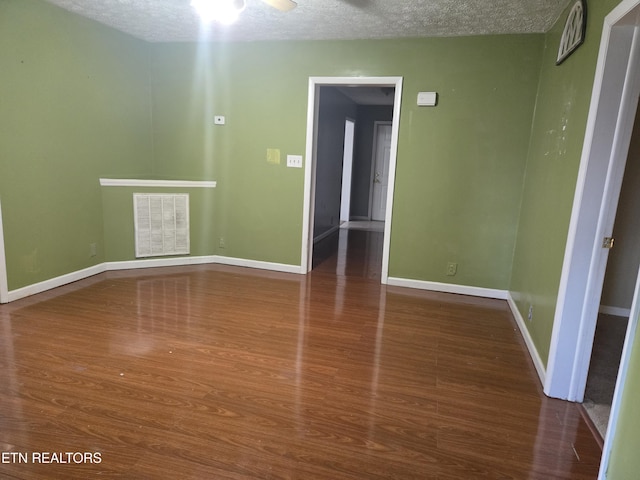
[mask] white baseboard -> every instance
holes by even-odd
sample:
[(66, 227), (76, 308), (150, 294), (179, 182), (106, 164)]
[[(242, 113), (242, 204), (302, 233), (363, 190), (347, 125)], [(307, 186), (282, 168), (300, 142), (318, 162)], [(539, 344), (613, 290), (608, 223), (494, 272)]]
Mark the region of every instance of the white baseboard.
[(284, 264), (213, 255), (211, 256), (197, 256), (144, 259), (127, 261), (107, 262), (46, 280), (14, 290), (8, 291), (5, 304), (11, 302), (43, 292), (108, 271), (177, 266), (182, 266), (204, 264), (220, 264), (299, 274), (304, 273), (299, 265)]
[(12, 302), (23, 298), (56, 288), (106, 271), (105, 263), (104, 263), (63, 275), (14, 290), (8, 291), (8, 302)]
[(173, 266), (180, 266), (215, 263), (216, 256), (191, 256), (187, 257), (174, 257), (164, 258), (142, 259), (128, 261), (106, 262), (106, 271), (122, 270), (146, 268), (164, 267)]
[(542, 360), (527, 328), (524, 320), (510, 292), (507, 292), (507, 302), (515, 319), (521, 334), (524, 340), (530, 356), (533, 362), (542, 386), (545, 386), (546, 374), (546, 369)]
[(279, 263), (268, 262), (223, 256), (213, 256), (214, 261), (212, 263), (251, 268), (289, 273), (299, 274), (304, 273), (300, 265), (283, 264)]
[(629, 317), (631, 312), (630, 308), (625, 308), (610, 306), (600, 305), (599, 309), (599, 313), (601, 313), (616, 316), (625, 317)]
[(418, 280), (400, 278), (396, 277), (390, 277), (386, 280), (388, 285), (405, 287), (442, 292), (474, 296), (488, 298), (492, 298), (506, 300), (508, 292), (504, 290), (492, 289), (470, 286), (458, 285)]

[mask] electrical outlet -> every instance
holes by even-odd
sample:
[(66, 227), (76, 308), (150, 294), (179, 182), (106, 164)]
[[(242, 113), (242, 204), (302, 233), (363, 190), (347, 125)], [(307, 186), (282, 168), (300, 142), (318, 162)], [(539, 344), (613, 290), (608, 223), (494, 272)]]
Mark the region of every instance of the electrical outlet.
[(531, 305), (529, 305), (528, 313), (527, 318), (528, 321), (531, 322), (533, 317), (533, 306)]
[(225, 241), (224, 237), (220, 237), (219, 240), (219, 248), (225, 248)]
[(447, 265), (447, 271), (446, 275), (449, 276), (455, 276), (457, 272), (457, 263), (449, 262)]
[(97, 254), (97, 244), (95, 243), (91, 243), (89, 246), (89, 253), (90, 257), (95, 257)]

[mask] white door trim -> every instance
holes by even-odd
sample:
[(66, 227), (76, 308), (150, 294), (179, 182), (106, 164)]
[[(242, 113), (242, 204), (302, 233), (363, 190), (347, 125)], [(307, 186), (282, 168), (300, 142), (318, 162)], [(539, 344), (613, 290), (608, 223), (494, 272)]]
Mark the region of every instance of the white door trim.
[(386, 285), (388, 278), (389, 252), (396, 165), (403, 77), (396, 76), (388, 77), (310, 77), (308, 89), (307, 132), (306, 137), (305, 170), (302, 233), (301, 260), (300, 272), (306, 275), (311, 269), (313, 242), (313, 222), (315, 187), (316, 157), (315, 147), (317, 136), (318, 104), (318, 92), (320, 86), (370, 86), (391, 87), (395, 88), (389, 173), (389, 184), (387, 196), (387, 205), (384, 234), (381, 282)]
[(6, 267), (6, 262), (5, 249), (3, 227), (2, 216), (1, 201), (0, 204), (0, 303), (9, 303), (8, 286)]

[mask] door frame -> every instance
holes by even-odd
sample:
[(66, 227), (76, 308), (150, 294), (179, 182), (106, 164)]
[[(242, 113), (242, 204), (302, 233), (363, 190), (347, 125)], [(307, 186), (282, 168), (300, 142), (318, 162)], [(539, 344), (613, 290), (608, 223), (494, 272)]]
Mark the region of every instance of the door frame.
[(391, 125), (393, 129), (392, 122), (388, 121), (374, 121), (374, 130), (371, 161), (370, 166), (371, 166), (370, 179), (369, 201), (368, 216), (371, 221), (373, 218), (373, 188), (375, 172), (375, 166), (377, 155), (377, 150), (378, 130), (379, 126), (384, 125)]
[(399, 76), (364, 77), (327, 77), (316, 76), (309, 77), (308, 92), (307, 125), (305, 159), (305, 170), (303, 208), (301, 257), (300, 273), (305, 274), (312, 270), (313, 236), (313, 223), (315, 204), (316, 149), (318, 131), (319, 89), (323, 86), (344, 86), (391, 87), (395, 88), (394, 97), (391, 148), (389, 171), (389, 185), (387, 193), (387, 206), (384, 232), (381, 283), (386, 284), (388, 280), (389, 248), (390, 242), (395, 176), (399, 130), (403, 77)]
[(9, 302), (8, 287), (7, 275), (6, 266), (6, 260), (4, 238), (3, 227), (2, 214), (1, 201), (0, 204), (0, 304)]

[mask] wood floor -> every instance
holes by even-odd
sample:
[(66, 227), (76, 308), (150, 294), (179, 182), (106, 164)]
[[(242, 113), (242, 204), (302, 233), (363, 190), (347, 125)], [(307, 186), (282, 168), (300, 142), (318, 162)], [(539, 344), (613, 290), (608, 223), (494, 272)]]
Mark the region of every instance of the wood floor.
[(381, 233), (344, 231), (339, 253), (324, 260), (307, 277), (214, 265), (108, 273), (0, 307), (0, 479), (9, 479), (409, 479), (595, 479), (601, 452), (575, 405), (544, 397), (506, 302), (382, 286), (379, 282)]

